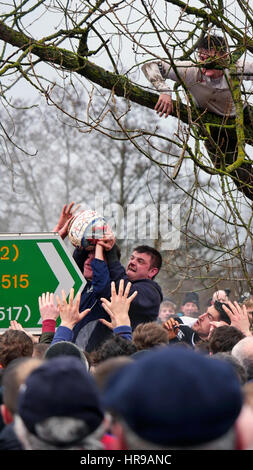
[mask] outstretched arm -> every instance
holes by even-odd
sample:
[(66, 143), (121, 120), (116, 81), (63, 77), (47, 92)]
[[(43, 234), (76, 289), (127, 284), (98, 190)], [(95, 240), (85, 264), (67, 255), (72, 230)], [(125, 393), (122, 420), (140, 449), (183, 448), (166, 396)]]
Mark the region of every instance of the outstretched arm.
[(89, 313), (90, 309), (87, 309), (80, 313), (79, 314), (79, 309), (81, 293), (77, 294), (75, 301), (74, 300), (74, 289), (72, 288), (69, 295), (69, 304), (67, 301), (66, 295), (63, 289), (62, 294), (62, 299), (60, 299), (58, 295), (56, 298), (58, 307), (60, 314), (61, 322), (61, 326), (64, 326), (72, 330), (77, 323), (81, 320)]
[(131, 327), (130, 319), (128, 314), (131, 303), (138, 293), (137, 291), (134, 291), (132, 295), (128, 296), (131, 288), (131, 283), (129, 282), (124, 291), (124, 280), (120, 280), (118, 292), (117, 294), (116, 290), (114, 281), (111, 284), (111, 299), (110, 301), (104, 298), (101, 298), (102, 304), (103, 307), (111, 318), (111, 322), (106, 321), (108, 320), (102, 319), (100, 320), (102, 323), (112, 329), (114, 329), (123, 326)]
[(62, 291), (62, 299), (58, 296), (56, 297), (58, 308), (60, 313), (61, 323), (57, 329), (53, 339), (52, 344), (54, 344), (60, 341), (73, 341), (73, 333), (72, 331), (75, 325), (81, 320), (89, 313), (90, 309), (87, 309), (80, 313), (79, 314), (79, 309), (81, 293), (77, 294), (75, 301), (74, 300), (74, 289), (72, 288), (69, 295), (69, 304), (67, 301), (66, 295), (64, 291)]
[(46, 292), (48, 293), (42, 293), (42, 295), (38, 298), (40, 314), (41, 314), (42, 322), (48, 320), (52, 320), (56, 322), (56, 321), (59, 316), (59, 310), (54, 301), (54, 294), (52, 293)]
[(252, 334), (250, 330), (250, 324), (247, 312), (246, 306), (244, 305), (240, 306), (236, 301), (234, 302), (228, 301), (230, 302), (227, 302), (230, 308), (230, 309), (224, 305), (223, 304), (223, 308), (229, 317), (231, 321), (231, 326), (233, 326), (240, 330), (246, 336), (252, 336)]
[(39, 304), (39, 308), (42, 321), (42, 333), (40, 337), (40, 342), (45, 343), (51, 343), (56, 327), (56, 322), (59, 316), (59, 309), (55, 304), (54, 297), (53, 293), (46, 292), (39, 296), (38, 300)]
[[(246, 336), (252, 336), (250, 329), (250, 324), (247, 312), (245, 305), (240, 306), (236, 301), (234, 302), (228, 301), (229, 308), (224, 304), (222, 305), (224, 310), (227, 314), (231, 322), (229, 326), (234, 326), (236, 328), (242, 332)], [(214, 321), (210, 323), (210, 330), (209, 334), (208, 339), (210, 339), (212, 333), (215, 328), (225, 325), (229, 325), (223, 321)]]
[(116, 238), (110, 227), (107, 225), (105, 228), (105, 230), (102, 237), (98, 239), (97, 244), (97, 245), (101, 247), (107, 252), (109, 252), (115, 246), (116, 242)]
[(161, 93), (154, 109), (161, 117), (165, 114), (165, 118), (173, 112), (173, 104), (170, 90), (166, 83), (165, 79), (168, 75), (169, 71), (169, 65), (166, 63), (161, 61), (159, 62), (149, 62), (143, 65), (142, 68), (143, 73), (153, 86)]
[(65, 239), (67, 235), (67, 231), (69, 224), (78, 208), (81, 207), (79, 203), (76, 207), (72, 207), (74, 206), (74, 202), (71, 202), (69, 205), (65, 204), (61, 212), (61, 214), (57, 224), (52, 231), (54, 232), (58, 232), (62, 239)]

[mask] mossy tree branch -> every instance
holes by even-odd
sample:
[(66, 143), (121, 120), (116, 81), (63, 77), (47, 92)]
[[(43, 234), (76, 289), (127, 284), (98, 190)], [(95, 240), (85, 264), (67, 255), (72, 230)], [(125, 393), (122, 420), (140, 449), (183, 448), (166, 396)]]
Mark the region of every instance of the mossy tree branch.
[[(37, 41), (23, 33), (7, 26), (7, 25), (0, 21), (0, 39), (24, 52), (34, 55), (43, 61), (52, 65), (56, 65), (63, 69), (77, 74), (85, 78), (107, 90), (111, 90), (116, 96), (121, 97), (145, 107), (153, 109), (157, 101), (157, 94), (148, 91), (136, 85), (125, 76), (110, 72), (90, 61), (87, 57), (83, 57), (80, 62), (80, 54), (47, 43), (45, 38), (41, 41)], [(191, 122), (201, 129), (204, 125), (224, 126), (224, 118), (218, 116), (209, 112), (198, 111), (198, 109), (192, 109), (191, 114)], [(181, 102), (180, 102), (173, 108), (178, 112), (175, 116), (185, 123), (189, 124), (189, 112), (188, 107)], [(253, 129), (249, 126), (245, 126), (243, 134), (238, 135), (241, 150), (243, 149), (244, 139), (248, 142), (253, 142)], [(235, 164), (230, 166), (227, 173), (233, 177), (233, 172), (244, 160), (244, 155), (241, 151)], [(226, 126), (234, 126), (236, 123), (234, 119), (226, 119)], [(240, 97), (238, 97), (238, 111), (237, 115), (240, 120), (241, 118)], [(17, 59), (16, 66), (20, 70), (20, 61)], [(11, 66), (15, 68), (15, 61)], [(250, 182), (253, 182), (253, 175)], [(220, 173), (219, 168), (216, 173)], [(2, 73), (5, 71), (3, 67)]]

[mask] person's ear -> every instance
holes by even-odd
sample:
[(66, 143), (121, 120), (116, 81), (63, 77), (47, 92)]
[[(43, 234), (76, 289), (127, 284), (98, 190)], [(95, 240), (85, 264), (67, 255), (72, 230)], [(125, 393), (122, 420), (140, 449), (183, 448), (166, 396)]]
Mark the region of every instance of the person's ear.
[(245, 404), (243, 406), (239, 416), (238, 417), (235, 424), (236, 440), (236, 450), (253, 450), (253, 409), (249, 405)]
[(112, 424), (112, 432), (116, 439), (117, 444), (118, 448), (114, 450), (128, 450), (124, 435), (124, 431), (123, 426), (117, 421)]
[(157, 274), (159, 270), (158, 268), (154, 267), (150, 269), (148, 274), (148, 278), (150, 279), (154, 278)]
[(13, 423), (13, 416), (12, 414), (6, 406), (7, 405), (3, 404), (1, 406), (1, 412), (3, 419), (3, 420), (6, 425), (11, 423), (12, 421)]

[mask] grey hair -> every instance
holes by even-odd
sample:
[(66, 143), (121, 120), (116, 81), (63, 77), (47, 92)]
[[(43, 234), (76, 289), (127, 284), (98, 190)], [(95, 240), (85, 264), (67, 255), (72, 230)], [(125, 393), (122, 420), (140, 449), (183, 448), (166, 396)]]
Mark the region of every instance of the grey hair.
[[(22, 419), (19, 415), (15, 415), (14, 422), (14, 428), (17, 436), (25, 450), (73, 450), (77, 449), (92, 450), (103, 450), (103, 447), (100, 441), (104, 433), (104, 422), (91, 434), (78, 440), (78, 434), (86, 428), (87, 430), (87, 425), (82, 421), (78, 419), (67, 417), (50, 417), (35, 427), (40, 437), (38, 437), (30, 432), (26, 427)], [(77, 444), (69, 444), (69, 441), (72, 441), (74, 437), (77, 437)], [(50, 440), (54, 441), (51, 445)]]
[(234, 427), (230, 428), (225, 434), (218, 438), (214, 440), (192, 446), (178, 446), (164, 445), (159, 445), (143, 439), (130, 429), (126, 422), (119, 418), (119, 421), (123, 428), (124, 434), (124, 438), (127, 445), (127, 449), (132, 450), (197, 450), (236, 450), (236, 436)]
[(253, 337), (251, 336), (247, 336), (238, 342), (233, 348), (231, 353), (245, 368), (247, 374), (247, 378), (248, 380), (252, 378), (253, 376)]
[(246, 358), (253, 358), (253, 338), (252, 336), (248, 336), (236, 343), (237, 344), (233, 347), (232, 352), (233, 356), (237, 357), (240, 361), (242, 361)]

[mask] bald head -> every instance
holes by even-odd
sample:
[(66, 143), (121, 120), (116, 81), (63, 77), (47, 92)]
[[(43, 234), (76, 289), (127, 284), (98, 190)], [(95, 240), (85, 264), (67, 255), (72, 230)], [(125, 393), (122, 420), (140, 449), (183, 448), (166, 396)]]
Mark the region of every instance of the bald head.
[(231, 353), (241, 361), (245, 359), (251, 359), (253, 362), (253, 336), (248, 336), (239, 341), (233, 348)]
[(247, 375), (248, 380), (253, 378), (253, 336), (248, 336), (241, 340), (233, 347), (232, 351), (232, 355), (237, 358), (244, 367), (245, 367)]

